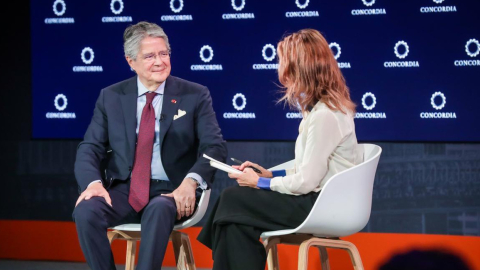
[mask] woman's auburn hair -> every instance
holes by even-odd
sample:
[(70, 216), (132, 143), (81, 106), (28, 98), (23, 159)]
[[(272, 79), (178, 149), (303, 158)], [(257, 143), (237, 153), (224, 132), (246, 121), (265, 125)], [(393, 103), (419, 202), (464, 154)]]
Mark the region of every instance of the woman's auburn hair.
[(279, 65), (278, 72), (279, 80), (284, 88), (284, 95), (279, 101), (286, 101), (292, 109), (300, 107), (301, 112), (309, 111), (319, 101), (321, 101), (332, 110), (339, 110), (345, 114), (349, 111), (355, 113), (355, 104), (351, 101), (349, 90), (346, 84), (337, 62), (325, 38), (316, 29), (304, 29), (283, 38), (278, 44), (277, 49), (279, 60)]

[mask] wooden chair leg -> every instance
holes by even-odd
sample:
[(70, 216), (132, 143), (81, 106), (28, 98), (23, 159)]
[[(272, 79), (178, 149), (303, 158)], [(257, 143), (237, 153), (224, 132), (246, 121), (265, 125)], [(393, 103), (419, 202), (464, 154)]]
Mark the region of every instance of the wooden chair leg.
[[(317, 238), (313, 238), (301, 244), (302, 245), (307, 242), (311, 245), (340, 249), (346, 250), (349, 254), (354, 268), (356, 270), (364, 270), (362, 262), (357, 248), (351, 243), (346, 241), (340, 240), (327, 239)], [(300, 257), (299, 259), (299, 266), (300, 264)]]
[(171, 239), (174, 251), (176, 266), (177, 264), (177, 269), (178, 269), (180, 257), (181, 253), (182, 241), (180, 232), (176, 231), (172, 231), (170, 238)]
[(358, 250), (354, 244), (349, 242), (346, 242), (347, 246), (347, 249), (346, 249), (350, 256), (353, 266), (355, 270), (364, 270), (362, 261), (359, 253)]
[(278, 256), (277, 249), (277, 245), (280, 241), (280, 239), (279, 238), (271, 237), (273, 238), (269, 238), (264, 241), (264, 245), (267, 253), (267, 261), (268, 269), (271, 270), (279, 270)]
[(268, 257), (268, 261), (269, 269), (274, 270), (280, 270), (280, 268), (278, 259), (278, 255), (277, 244), (273, 245), (269, 253)]
[(183, 248), (186, 260), (187, 269), (190, 270), (196, 270), (193, 254), (190, 242), (189, 237), (187, 234), (183, 233), (181, 233), (182, 244), (182, 248)]
[(308, 252), (310, 247), (314, 241), (314, 239), (308, 239), (310, 240), (303, 241), (300, 245), (298, 259), (298, 270), (307, 270), (308, 268)]
[(134, 270), (135, 263), (136, 247), (136, 240), (127, 240), (126, 262), (125, 269), (126, 270)]
[(326, 248), (321, 246), (317, 246), (317, 247), (319, 251), (320, 258), (321, 264), (321, 269), (324, 270), (330, 270), (329, 259), (328, 255), (327, 250)]
[(110, 243), (110, 245), (113, 241), (114, 240), (118, 237), (118, 233), (117, 233), (114, 231), (108, 231), (107, 234), (108, 239)]

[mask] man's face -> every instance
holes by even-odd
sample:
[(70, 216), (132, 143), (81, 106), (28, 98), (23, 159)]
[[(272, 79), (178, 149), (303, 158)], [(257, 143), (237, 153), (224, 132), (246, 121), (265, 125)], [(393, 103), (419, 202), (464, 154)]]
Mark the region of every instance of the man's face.
[(146, 37), (141, 41), (139, 50), (136, 61), (127, 56), (127, 60), (131, 68), (135, 70), (141, 82), (147, 86), (163, 83), (169, 75), (171, 71), (170, 56), (165, 42), (163, 38), (153, 37)]

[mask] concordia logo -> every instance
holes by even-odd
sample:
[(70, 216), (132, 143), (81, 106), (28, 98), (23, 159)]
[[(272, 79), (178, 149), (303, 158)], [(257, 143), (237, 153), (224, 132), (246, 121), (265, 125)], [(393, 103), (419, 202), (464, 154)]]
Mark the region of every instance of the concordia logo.
[[(341, 48), (339, 44), (335, 42), (333, 42), (329, 44), (329, 48), (333, 51), (331, 52), (334, 53), (334, 57), (336, 61), (340, 57), (341, 53)], [(351, 68), (351, 66), (350, 62), (339, 62), (337, 61), (338, 63), (339, 68)]]
[[(480, 52), (480, 42), (476, 39), (470, 39), (466, 42), (465, 47), (465, 51), (467, 55), (473, 58), (478, 56)], [(458, 67), (471, 66), (480, 66), (480, 60), (476, 59), (470, 59), (468, 60), (456, 60), (454, 61), (454, 65)]]
[[(212, 47), (208, 45), (205, 45), (201, 47), (199, 54), (200, 54), (200, 58), (204, 63), (208, 63), (213, 59), (214, 53)], [(223, 70), (223, 68), (221, 64), (210, 64), (206, 65), (191, 65), (191, 70), (194, 71), (212, 71)]]
[[(226, 20), (233, 19), (253, 19), (255, 18), (254, 13), (225, 13), (227, 14), (222, 14), (222, 19)], [(232, 6), (234, 10), (238, 12), (243, 10), (244, 9), (246, 4), (246, 0), (240, 0), (241, 4), (237, 5), (238, 0), (231, 0), (231, 6)]]
[[(270, 62), (274, 60), (276, 56), (276, 51), (275, 47), (271, 44), (267, 44), (263, 47), (262, 51), (262, 55), (265, 61)], [(261, 64), (253, 64), (253, 66), (252, 66), (254, 70), (277, 70), (278, 68), (278, 63), (265, 63)]]
[[(362, 106), (365, 110), (370, 111), (374, 109), (376, 105), (377, 101), (376, 97), (374, 94), (370, 92), (366, 92), (362, 97)], [(384, 112), (375, 112), (371, 111), (373, 112), (356, 112), (355, 117), (355, 118), (366, 119), (386, 119), (386, 113)]]
[(61, 17), (62, 16), (64, 15), (67, 9), (66, 4), (64, 0), (55, 0), (53, 4), (53, 11), (55, 15), (62, 18), (46, 18), (44, 21), (45, 24), (71, 24), (75, 23), (74, 18)]
[[(419, 67), (419, 62), (417, 61), (394, 61), (390, 62), (386, 61), (388, 62), (384, 62), (384, 67), (387, 68), (410, 68)], [(394, 52), (397, 57), (397, 58), (402, 59), (406, 58), (408, 55), (410, 51), (409, 49), (409, 45), (405, 41), (401, 40), (396, 43), (394, 47)]]
[[(421, 7), (420, 10), (421, 13), (438, 13), (453, 12), (457, 12), (457, 10), (456, 6), (447, 6), (441, 5), (443, 6), (437, 6)], [(442, 4), (445, 0), (433, 0), (434, 3), (438, 4)]]
[(77, 117), (76, 116), (74, 112), (62, 112), (67, 108), (68, 102), (67, 97), (63, 94), (59, 94), (55, 97), (54, 101), (54, 105), (58, 112), (47, 112), (46, 114), (46, 118), (49, 119), (74, 119)]
[(286, 114), (286, 118), (289, 119), (302, 119), (303, 117), (301, 113), (302, 112), (287, 112)]
[[(102, 17), (102, 22), (105, 23), (117, 23), (128, 22), (132, 22), (132, 17), (130, 16), (110, 16), (108, 17)], [(119, 15), (123, 12), (124, 6), (123, 0), (111, 0), (110, 5), (110, 9), (114, 15)]]
[[(193, 20), (193, 16), (188, 14), (189, 15), (182, 15), (178, 14), (180, 15), (162, 15), (161, 18), (162, 21), (191, 21)], [(184, 6), (184, 1), (182, 0), (170, 0), (169, 4), (170, 8), (173, 13), (179, 13), (183, 10)]]
[[(85, 47), (82, 51), (81, 54), (81, 58), (83, 63), (87, 65), (89, 65), (93, 62), (95, 55), (93, 49), (89, 47)], [(103, 67), (101, 66), (74, 66), (73, 68), (73, 72), (103, 72)]]
[[(301, 110), (301, 106), (297, 101), (296, 105), (297, 105), (296, 107), (298, 111), (291, 112), (287, 112), (286, 114), (286, 118), (289, 119), (302, 119), (303, 117)], [(303, 97), (303, 94), (302, 95)]]
[[(360, 15), (386, 15), (386, 11), (385, 8), (366, 8), (364, 9), (353, 9), (351, 12), (351, 14), (355, 16)], [(376, 0), (361, 0), (366, 7), (370, 7), (374, 5)]]
[(441, 119), (450, 118), (454, 118), (456, 119), (457, 117), (455, 112), (437, 112), (444, 108), (446, 104), (446, 99), (445, 95), (441, 92), (436, 92), (434, 93), (433, 93), (430, 99), (430, 103), (435, 110), (438, 110), (435, 112), (421, 112), (420, 114), (420, 118), (426, 119), (433, 118), (443, 118)]
[[(225, 112), (222, 116), (226, 119), (255, 119), (256, 117), (254, 112)], [(232, 104), (235, 110), (240, 111), (241, 111), (246, 107), (247, 101), (245, 95), (241, 93), (236, 93), (238, 94), (235, 94), (232, 100)]]
[[(292, 11), (286, 12), (285, 16), (288, 18), (305, 17), (319, 17), (319, 12), (316, 10), (312, 11)], [(295, 3), (298, 8), (302, 10), (307, 8), (309, 4), (310, 0), (295, 0)]]

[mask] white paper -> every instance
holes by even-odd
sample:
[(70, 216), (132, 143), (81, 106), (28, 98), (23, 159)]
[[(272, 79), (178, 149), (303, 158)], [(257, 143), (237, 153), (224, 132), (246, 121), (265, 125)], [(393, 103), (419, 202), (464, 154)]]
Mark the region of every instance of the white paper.
[(202, 156), (210, 160), (210, 164), (211, 166), (228, 173), (243, 173), (243, 172), (236, 169), (227, 164), (221, 162), (214, 159), (210, 157), (205, 154)]

